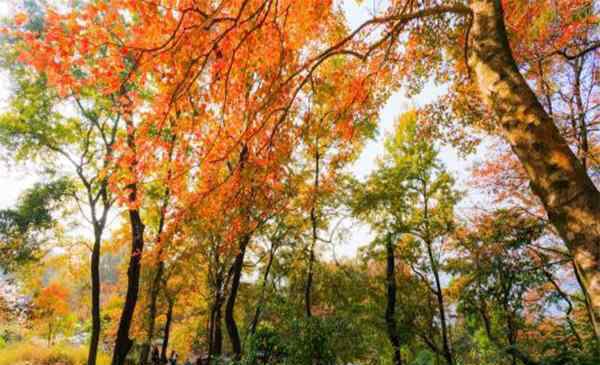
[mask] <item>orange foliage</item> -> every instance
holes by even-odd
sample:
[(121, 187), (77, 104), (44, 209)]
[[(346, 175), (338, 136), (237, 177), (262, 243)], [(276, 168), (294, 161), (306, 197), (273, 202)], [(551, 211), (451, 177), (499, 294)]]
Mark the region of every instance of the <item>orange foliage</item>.
[[(225, 1), (217, 8), (192, 1), (135, 1), (115, 0), (108, 3), (99, 2), (61, 12), (51, 9), (47, 12), (43, 33), (20, 29), (13, 34), (21, 39), (19, 60), (45, 74), (51, 84), (64, 96), (81, 94), (87, 88), (93, 88), (112, 98), (115, 110), (122, 114), (127, 123), (128, 143), (124, 138), (115, 145), (114, 159), (117, 172), (111, 175), (111, 187), (121, 204), (133, 209), (141, 206), (147, 182), (160, 181), (169, 189), (173, 203), (168, 215), (174, 222), (165, 234), (173, 234), (178, 221), (190, 213), (218, 217), (220, 212), (240, 207), (250, 200), (268, 210), (275, 208), (287, 173), (284, 166), (291, 161), (293, 152), (305, 136), (301, 125), (315, 122), (313, 104), (327, 106), (327, 114), (318, 116), (333, 127), (327, 130), (338, 142), (341, 153), (333, 159), (344, 160), (351, 151), (344, 146), (352, 146), (363, 137), (356, 129), (368, 115), (374, 115), (383, 101), (382, 94), (372, 92), (373, 87), (385, 80), (378, 78), (372, 65), (322, 53), (344, 35), (342, 19), (328, 0), (292, 1), (237, 0)], [(235, 235), (242, 223), (234, 219), (230, 224)], [(133, 202), (130, 195), (134, 182), (138, 191)], [(173, 148), (172, 159), (167, 162), (169, 148)], [(266, 210), (257, 219), (265, 219)], [(219, 196), (207, 200), (212, 193)]]
[(58, 283), (55, 282), (42, 289), (40, 293), (36, 298), (34, 302), (34, 305), (41, 316), (58, 317), (69, 314), (69, 308), (68, 299), (70, 294), (68, 289)]

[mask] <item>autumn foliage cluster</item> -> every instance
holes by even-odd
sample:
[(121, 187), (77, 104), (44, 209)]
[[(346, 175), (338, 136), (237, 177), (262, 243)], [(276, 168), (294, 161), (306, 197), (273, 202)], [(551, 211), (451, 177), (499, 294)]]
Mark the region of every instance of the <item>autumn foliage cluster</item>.
[[(59, 4), (24, 0), (0, 28), (2, 65), (12, 88), (9, 102), (0, 115), (0, 143), (8, 165), (34, 165), (40, 183), (25, 191), (14, 207), (0, 210), (0, 263), (14, 292), (0, 294), (5, 344), (44, 339), (46, 347), (66, 343), (87, 347), (87, 365), (109, 356), (113, 365), (165, 362), (175, 352), (197, 364), (593, 364), (600, 360), (600, 176), (598, 3), (588, 0), (375, 1), (291, 0), (93, 0)], [(378, 135), (379, 121), (391, 95), (400, 94), (426, 101), (408, 109), (396, 105), (393, 133)], [(385, 146), (370, 171), (357, 171), (357, 158), (375, 141)], [(452, 171), (441, 151), (452, 150), (477, 164), (467, 171)], [(361, 237), (356, 255), (338, 258), (339, 247)], [(366, 20), (357, 24), (349, 20), (358, 14)]]

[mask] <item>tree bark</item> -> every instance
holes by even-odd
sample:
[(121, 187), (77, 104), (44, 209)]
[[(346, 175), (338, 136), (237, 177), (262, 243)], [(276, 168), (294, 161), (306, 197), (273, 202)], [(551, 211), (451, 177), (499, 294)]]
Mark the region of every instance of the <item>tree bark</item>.
[(101, 328), (100, 305), (100, 276), (99, 267), (101, 244), (101, 232), (98, 227), (94, 224), (95, 235), (90, 264), (91, 284), (91, 294), (92, 306), (91, 310), (92, 314), (92, 327), (87, 364), (90, 365), (95, 365), (97, 356), (100, 332)]
[(144, 229), (139, 210), (133, 209), (129, 211), (129, 216), (132, 234), (132, 244), (127, 276), (128, 276), (128, 283), (125, 301), (119, 323), (112, 361), (112, 365), (123, 365), (127, 355), (134, 342), (129, 338), (129, 331), (134, 313), (138, 297), (141, 261), (144, 243), (143, 233)]
[(164, 262), (160, 257), (162, 254), (162, 246), (158, 253), (159, 257), (157, 266), (158, 266), (150, 286), (150, 294), (148, 308), (146, 335), (146, 340), (141, 350), (139, 364), (144, 365), (147, 363), (153, 337), (156, 320), (158, 295), (160, 290), (160, 283), (164, 270)]
[(449, 341), (447, 320), (446, 315), (444, 298), (439, 275), (438, 264), (434, 257), (431, 242), (426, 242), (428, 256), (435, 281), (435, 294), (440, 315), (442, 337), (443, 355), (448, 365), (453, 365), (453, 357)]
[(166, 316), (166, 320), (163, 337), (163, 340), (161, 348), (161, 360), (166, 363), (167, 357), (167, 353), (169, 341), (170, 333), (172, 322), (173, 310), (174, 304), (174, 300), (168, 300), (168, 308)]
[(520, 73), (511, 52), (506, 33), (501, 2), (497, 0), (473, 0), (470, 5), (473, 17), (472, 38), (468, 62), (475, 75), (478, 87), (484, 101), (498, 115), (504, 135), (529, 177), (532, 191), (541, 199), (550, 220), (566, 243), (576, 263), (581, 270), (582, 283), (587, 290), (597, 319), (600, 312), (600, 193), (573, 152)]
[(240, 359), (242, 350), (240, 337), (234, 315), (235, 304), (240, 283), (241, 275), (246, 248), (251, 236), (246, 234), (241, 240), (239, 250), (232, 267), (232, 278), (231, 289), (227, 301), (225, 311), (225, 323), (232, 347), (233, 354), (236, 361)]
[(209, 332), (208, 355), (208, 359), (209, 365), (213, 358), (221, 355), (222, 351), (222, 329), (221, 325), (222, 315), (222, 310), (221, 308), (223, 303), (222, 298), (218, 298), (215, 302), (211, 311), (211, 316), (209, 320)]
[(313, 201), (310, 213), (310, 217), (312, 229), (312, 240), (309, 251), (309, 257), (307, 279), (305, 290), (305, 312), (307, 317), (312, 317), (312, 304), (311, 297), (314, 273), (315, 251), (318, 238), (318, 228), (317, 205), (317, 197), (319, 186), (320, 160), (319, 141), (317, 136), (315, 144), (316, 151), (315, 154), (315, 165), (314, 188), (314, 194)]
[[(221, 355), (222, 351), (222, 344), (223, 340), (222, 333), (222, 307), (225, 299), (224, 294), (225, 289), (228, 285), (230, 278), (230, 274), (224, 279), (224, 273), (219, 266), (220, 249), (215, 248), (213, 252), (214, 256), (213, 261), (215, 267), (214, 276), (214, 284), (212, 284), (214, 289), (214, 300), (211, 305), (211, 313), (208, 324), (208, 364), (211, 364), (213, 358)], [(209, 266), (209, 278), (210, 276), (211, 266)]]
[(269, 258), (263, 275), (261, 289), (261, 294), (255, 310), (255, 314), (251, 323), (250, 332), (251, 336), (255, 334), (260, 318), (262, 307), (264, 303), (267, 284), (268, 279), (269, 275), (273, 262), (276, 248), (272, 246), (269, 254)]
[(142, 348), (140, 360), (140, 365), (146, 365), (150, 351), (151, 343), (153, 338), (156, 319), (157, 305), (158, 296), (160, 291), (160, 286), (165, 268), (165, 264), (162, 256), (164, 248), (161, 237), (164, 227), (166, 210), (169, 194), (169, 190), (168, 188), (165, 197), (165, 201), (162, 207), (159, 222), (157, 234), (158, 236), (157, 243), (159, 246), (156, 261), (157, 268), (150, 286), (150, 299), (148, 307), (148, 321), (146, 331), (146, 342)]
[(311, 300), (312, 288), (314, 273), (315, 249), (315, 241), (314, 239), (310, 246), (309, 251), (309, 257), (307, 277), (304, 296), (305, 298), (305, 312), (307, 317), (312, 317), (312, 304)]
[[(217, 273), (215, 288), (215, 299), (211, 306), (211, 313), (208, 325), (208, 364), (212, 363), (212, 358), (221, 356), (222, 350), (222, 306), (224, 301), (223, 294), (223, 286), (227, 285), (223, 279), (221, 274)], [(218, 262), (218, 256), (216, 256), (215, 262)], [(218, 255), (217, 249), (214, 254)]]
[[(128, 280), (125, 300), (120, 319), (113, 352), (112, 365), (124, 365), (128, 353), (133, 345), (133, 341), (129, 337), (129, 332), (138, 297), (142, 255), (144, 246), (144, 226), (138, 206), (138, 182), (135, 180), (126, 187), (129, 192), (128, 199), (129, 206), (128, 210), (131, 233), (131, 251), (127, 274)], [(136, 152), (135, 131), (135, 127), (131, 119), (126, 119), (127, 131), (127, 145), (135, 157)], [(136, 179), (137, 158), (134, 158), (129, 168), (131, 176)]]
[(393, 365), (402, 365), (401, 346), (400, 339), (397, 332), (397, 328), (395, 316), (396, 296), (397, 291), (395, 273), (395, 262), (394, 245), (389, 237), (386, 241), (386, 278), (387, 300), (385, 314), (385, 318), (387, 329), (389, 339), (393, 349)]
[[(93, 189), (91, 184), (81, 175), (80, 177), (87, 191), (92, 223), (94, 231), (94, 241), (90, 263), (91, 287), (91, 299), (92, 305), (91, 309), (92, 319), (92, 325), (87, 364), (92, 365), (96, 365), (101, 328), (101, 319), (100, 296), (101, 289), (100, 270), (100, 264), (102, 236), (106, 226), (108, 213), (112, 205), (107, 188), (108, 184), (107, 178), (103, 179), (100, 185), (98, 195), (94, 198), (92, 194)], [(100, 216), (97, 215), (97, 208), (98, 198), (102, 203)], [(107, 147), (107, 156), (111, 156), (112, 146), (112, 141)], [(108, 165), (108, 158), (105, 158), (104, 166)]]
[[(160, 291), (160, 286), (165, 267), (165, 263), (163, 259), (164, 245), (161, 236), (163, 232), (165, 224), (167, 210), (171, 193), (171, 189), (167, 186), (160, 207), (160, 213), (158, 226), (156, 243), (158, 247), (158, 250), (155, 262), (157, 269), (150, 286), (150, 299), (148, 307), (148, 321), (146, 331), (146, 342), (142, 348), (140, 358), (140, 365), (145, 365), (147, 362), (153, 337), (156, 318), (158, 295)], [(167, 173), (166, 181), (169, 182), (172, 176), (172, 170), (171, 165), (176, 139), (176, 135), (172, 135), (168, 156), (169, 167)]]

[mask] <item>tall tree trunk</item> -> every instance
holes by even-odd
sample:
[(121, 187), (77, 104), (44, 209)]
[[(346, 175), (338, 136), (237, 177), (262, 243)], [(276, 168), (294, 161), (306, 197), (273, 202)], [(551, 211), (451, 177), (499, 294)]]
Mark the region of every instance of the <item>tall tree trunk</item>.
[(237, 254), (232, 267), (232, 278), (231, 289), (228, 296), (225, 311), (225, 321), (227, 330), (230, 340), (235, 361), (241, 359), (241, 351), (242, 351), (240, 338), (237, 325), (235, 320), (234, 313), (235, 304), (240, 283), (242, 269), (247, 245), (250, 239), (250, 235), (245, 235), (241, 240), (238, 254)]
[(222, 298), (218, 298), (213, 305), (213, 307), (211, 310), (211, 315), (209, 321), (209, 331), (208, 355), (208, 359), (209, 365), (214, 357), (219, 357), (222, 353), (222, 317), (222, 306), (223, 302)]
[[(94, 233), (94, 241), (90, 263), (91, 287), (91, 303), (92, 324), (87, 363), (87, 365), (96, 365), (101, 328), (101, 320), (100, 297), (101, 288), (100, 273), (100, 263), (102, 236), (106, 225), (108, 213), (111, 207), (112, 203), (109, 197), (107, 187), (109, 181), (105, 178), (102, 182), (100, 187), (99, 196), (102, 200), (102, 209), (100, 217), (98, 217), (96, 207), (97, 201), (92, 196), (92, 186), (88, 183), (83, 183), (87, 190), (91, 216)], [(105, 166), (109, 163), (105, 161)], [(108, 155), (111, 154), (109, 149)]]
[(309, 251), (309, 257), (307, 279), (305, 290), (305, 311), (307, 317), (312, 317), (312, 310), (311, 312), (312, 305), (311, 299), (313, 280), (314, 272), (315, 250), (318, 238), (318, 228), (317, 205), (317, 197), (319, 186), (320, 159), (319, 144), (319, 140), (317, 136), (315, 146), (316, 150), (315, 157), (314, 195), (310, 215), (312, 230), (312, 240)]
[[(102, 235), (106, 227), (108, 214), (113, 204), (108, 188), (109, 180), (109, 175), (104, 176), (100, 181), (98, 195), (93, 196), (93, 187), (80, 170), (78, 174), (87, 192), (90, 214), (93, 225), (94, 233), (94, 243), (90, 262), (92, 314), (92, 325), (88, 356), (87, 365), (96, 365), (97, 357), (101, 328), (101, 320), (100, 297), (101, 288), (100, 273), (100, 266)], [(104, 166), (103, 171), (107, 169), (112, 160), (113, 150), (113, 145), (115, 141), (118, 122), (117, 120), (113, 126), (110, 139), (105, 141), (106, 153), (104, 157)], [(98, 218), (96, 209), (98, 201), (100, 197), (101, 207), (101, 213)]]
[(573, 95), (574, 93), (574, 102), (576, 110), (573, 117), (576, 124), (576, 126), (573, 130), (577, 137), (578, 141), (578, 146), (579, 158), (585, 170), (587, 171), (587, 160), (589, 152), (588, 127), (586, 121), (586, 108), (585, 108), (581, 93), (581, 80), (583, 69), (583, 59), (577, 59), (572, 65), (574, 76)]
[(95, 223), (94, 228), (94, 242), (92, 252), (90, 265), (91, 283), (91, 296), (92, 306), (91, 310), (92, 314), (92, 327), (87, 364), (90, 365), (95, 365), (97, 356), (101, 326), (100, 307), (100, 273), (99, 267), (101, 243), (101, 232), (99, 227)]
[(426, 242), (428, 256), (434, 277), (435, 285), (435, 292), (439, 313), (440, 311), (440, 316), (443, 352), (444, 357), (448, 365), (453, 365), (453, 357), (449, 342), (448, 329), (443, 291), (441, 284), (438, 267), (438, 263), (433, 254), (432, 246), (432, 242)]
[(521, 162), (530, 180), (531, 190), (541, 199), (550, 220), (566, 243), (576, 263), (581, 270), (582, 284), (587, 290), (597, 319), (600, 312), (600, 194), (575, 155), (518, 70), (508, 43), (503, 17), (503, 11), (500, 0), (474, 0), (469, 4), (473, 14), (472, 40), (468, 62), (475, 75), (479, 90), (484, 100), (494, 111), (500, 120), (503, 132), (512, 149)]
[(258, 325), (260, 318), (262, 307), (264, 303), (266, 290), (269, 274), (271, 269), (275, 254), (276, 248), (272, 247), (269, 253), (269, 258), (265, 270), (263, 274), (260, 297), (256, 307), (255, 312), (253, 319), (251, 323), (250, 334), (253, 335), (256, 333), (256, 329)]
[[(144, 224), (143, 224), (138, 206), (138, 182), (135, 180), (126, 187), (129, 192), (128, 199), (129, 207), (128, 211), (131, 231), (131, 250), (127, 276), (128, 280), (125, 301), (122, 311), (119, 323), (113, 352), (112, 365), (123, 365), (134, 342), (129, 337), (129, 332), (138, 297), (142, 255), (144, 246)], [(134, 158), (129, 168), (131, 176), (135, 178), (137, 171), (136, 147), (135, 136), (135, 127), (131, 119), (126, 119), (127, 131), (127, 145), (134, 157)]]
[(222, 306), (224, 302), (224, 291), (228, 284), (230, 278), (229, 274), (225, 280), (224, 273), (219, 267), (220, 250), (216, 247), (213, 252), (213, 262), (215, 267), (214, 278), (215, 278), (213, 286), (214, 290), (214, 300), (211, 306), (211, 313), (208, 324), (208, 364), (212, 363), (212, 358), (221, 356), (222, 350)]
[(148, 321), (146, 331), (146, 342), (142, 348), (140, 360), (140, 365), (145, 365), (149, 355), (151, 344), (154, 334), (154, 329), (156, 320), (157, 304), (158, 297), (160, 290), (160, 286), (164, 272), (165, 264), (162, 257), (164, 248), (161, 237), (164, 227), (166, 210), (166, 206), (168, 202), (169, 194), (169, 188), (167, 190), (164, 203), (161, 210), (157, 234), (158, 235), (157, 244), (159, 246), (155, 263), (157, 267), (156, 271), (150, 286), (150, 293), (148, 309)]
[(214, 338), (214, 352), (213, 352), (215, 356), (221, 356), (222, 352), (223, 344), (222, 321), (222, 301), (216, 313), (215, 321)]
[(211, 309), (211, 315), (209, 319), (208, 329), (208, 358), (209, 364), (213, 357), (217, 357), (221, 355), (222, 351), (222, 310), (223, 298), (219, 295), (217, 295)]
[[(157, 268), (149, 289), (150, 294), (149, 298), (146, 334), (146, 343), (143, 345), (140, 356), (140, 365), (144, 365), (147, 363), (151, 345), (154, 334), (154, 329), (156, 320), (157, 304), (158, 297), (160, 290), (160, 286), (165, 267), (163, 258), (164, 244), (161, 237), (164, 229), (167, 210), (171, 193), (171, 191), (167, 184), (160, 207), (160, 211), (156, 243), (158, 247), (158, 251), (156, 256), (155, 263)], [(172, 135), (169, 148), (168, 157), (169, 167), (167, 173), (166, 181), (169, 182), (172, 176), (172, 170), (171, 165), (176, 139), (176, 135)]]
[(130, 258), (127, 275), (128, 282), (125, 300), (119, 323), (112, 361), (112, 365), (123, 365), (127, 355), (134, 342), (129, 338), (129, 332), (137, 301), (139, 289), (139, 285), (142, 251), (143, 253), (144, 240), (143, 235), (144, 227), (138, 209), (129, 210), (129, 216), (132, 234), (132, 244)]
[(397, 328), (395, 316), (396, 298), (397, 286), (396, 288), (395, 267), (395, 260), (394, 245), (392, 241), (390, 236), (386, 241), (386, 278), (387, 300), (385, 314), (385, 319), (387, 328), (388, 336), (393, 348), (393, 365), (402, 365), (401, 348), (400, 339), (397, 332)]
[(150, 286), (150, 290), (147, 319), (146, 336), (145, 342), (142, 347), (140, 354), (140, 359), (139, 361), (140, 365), (144, 365), (147, 363), (153, 337), (154, 337), (154, 332), (156, 320), (158, 295), (160, 291), (160, 284), (164, 270), (164, 261), (160, 258), (162, 254), (162, 245), (158, 253), (158, 259), (157, 268)]
[(168, 300), (168, 309), (166, 315), (166, 321), (164, 330), (163, 335), (163, 340), (161, 348), (161, 353), (160, 357), (163, 362), (165, 362), (167, 358), (167, 353), (169, 341), (170, 333), (172, 322), (173, 310), (174, 304), (174, 300)]
[(312, 317), (312, 303), (311, 299), (313, 279), (314, 275), (313, 270), (314, 272), (315, 251), (314, 253), (315, 247), (315, 241), (314, 238), (310, 245), (309, 252), (309, 257), (307, 277), (304, 296), (305, 298), (305, 312), (307, 317)]

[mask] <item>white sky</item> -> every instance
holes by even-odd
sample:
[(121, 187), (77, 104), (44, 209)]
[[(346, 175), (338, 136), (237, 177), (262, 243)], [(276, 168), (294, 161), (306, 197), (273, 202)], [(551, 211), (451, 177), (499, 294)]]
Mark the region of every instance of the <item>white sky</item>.
[[(431, 85), (426, 87), (421, 95), (411, 99), (406, 98), (401, 91), (392, 95), (383, 109), (380, 118), (378, 137), (366, 145), (360, 157), (351, 168), (357, 177), (365, 177), (372, 171), (376, 158), (383, 153), (383, 140), (386, 134), (392, 132), (395, 118), (412, 107), (423, 105), (435, 99), (442, 91)], [(0, 162), (0, 209), (12, 206), (21, 192), (39, 180), (31, 167), (16, 168), (8, 169), (6, 163)], [(442, 148), (441, 158), (451, 172), (458, 180), (458, 187), (464, 186), (465, 180), (468, 176), (468, 170), (481, 153), (478, 154), (466, 161), (458, 157), (456, 151), (451, 148)], [(367, 0), (359, 7), (354, 0), (341, 0), (352, 29), (368, 18), (384, 1), (380, 0)], [(358, 246), (368, 243), (370, 235), (367, 227), (353, 225), (351, 234), (346, 243), (335, 249), (338, 256), (351, 256), (355, 253)], [(6, 103), (10, 95), (7, 74), (0, 71), (0, 114), (6, 107)], [(14, 0), (0, 0), (0, 17), (7, 17), (14, 12)], [(472, 199), (467, 198), (462, 206), (470, 206)]]

